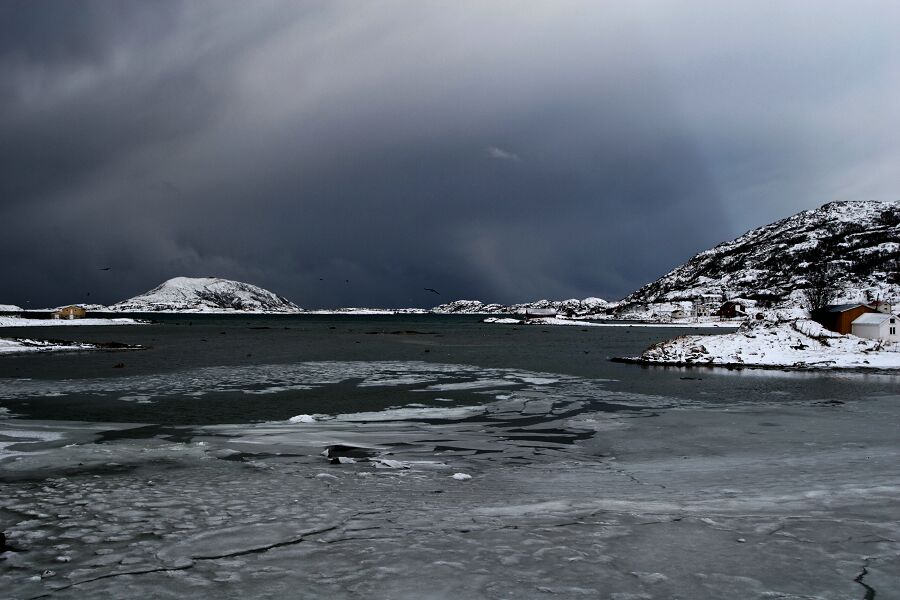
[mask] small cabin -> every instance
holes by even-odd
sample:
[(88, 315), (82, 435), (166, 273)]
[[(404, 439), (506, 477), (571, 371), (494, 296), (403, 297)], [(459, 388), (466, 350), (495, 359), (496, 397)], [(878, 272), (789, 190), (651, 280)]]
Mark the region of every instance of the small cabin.
[(746, 317), (745, 307), (741, 303), (733, 301), (725, 301), (716, 312), (716, 316), (729, 319), (733, 318)]
[(874, 312), (860, 315), (851, 324), (853, 335), (867, 339), (880, 340), (890, 342), (900, 342), (900, 334), (898, 334), (898, 327), (900, 327), (900, 317), (891, 313)]
[(819, 323), (825, 328), (840, 334), (850, 334), (852, 329), (852, 324), (860, 315), (878, 312), (871, 305), (855, 303), (853, 304), (829, 305), (815, 312), (812, 316), (813, 320)]
[(869, 304), (877, 311), (883, 313), (893, 313), (891, 304), (878, 300), (874, 301)]
[(51, 314), (53, 319), (71, 319), (84, 318), (86, 315), (86, 311), (83, 307), (77, 306), (66, 306), (55, 311)]

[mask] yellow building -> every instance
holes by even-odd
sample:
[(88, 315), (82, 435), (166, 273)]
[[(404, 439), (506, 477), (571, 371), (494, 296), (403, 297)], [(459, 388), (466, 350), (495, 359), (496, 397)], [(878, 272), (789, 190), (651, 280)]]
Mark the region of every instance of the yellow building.
[(84, 318), (86, 315), (86, 311), (83, 307), (77, 306), (68, 306), (54, 311), (52, 315), (54, 319), (69, 319)]

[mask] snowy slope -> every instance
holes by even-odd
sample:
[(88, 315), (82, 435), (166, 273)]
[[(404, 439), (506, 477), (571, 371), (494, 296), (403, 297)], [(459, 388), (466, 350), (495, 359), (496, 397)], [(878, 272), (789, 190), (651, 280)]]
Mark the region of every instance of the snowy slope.
[(840, 292), (837, 301), (861, 301), (879, 299), (896, 305), (900, 300), (900, 202), (843, 201), (828, 203), (817, 209), (802, 212), (771, 224), (752, 230), (737, 238), (700, 253), (659, 279), (634, 292), (622, 301), (620, 311), (626, 312), (635, 306), (676, 302), (696, 298), (703, 294), (720, 294), (727, 298), (741, 298), (780, 308), (792, 308), (801, 306), (800, 291), (808, 286), (810, 271), (826, 263), (834, 286)]
[(176, 277), (143, 294), (118, 303), (109, 308), (114, 311), (143, 312), (295, 312), (302, 310), (288, 300), (269, 291), (250, 284), (219, 278), (198, 278)]
[(628, 360), (650, 364), (754, 366), (804, 368), (857, 368), (900, 369), (900, 344), (886, 343), (833, 332), (810, 320), (796, 320), (780, 322), (753, 321), (746, 323), (735, 333), (710, 336), (683, 336), (653, 345), (638, 357)]
[(0, 312), (20, 312), (23, 310), (21, 307), (14, 305), (0, 304)]

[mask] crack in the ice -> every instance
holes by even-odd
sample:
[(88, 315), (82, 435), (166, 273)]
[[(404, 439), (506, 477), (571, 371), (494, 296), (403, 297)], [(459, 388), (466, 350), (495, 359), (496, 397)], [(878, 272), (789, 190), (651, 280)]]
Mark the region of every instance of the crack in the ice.
[(666, 486), (662, 484), (652, 484), (644, 482), (639, 479), (630, 472), (624, 469), (620, 468), (612, 468), (613, 472), (623, 475), (627, 477), (633, 482), (639, 485), (653, 485), (662, 489), (666, 489)]
[(69, 583), (29, 598), (29, 600), (35, 600), (48, 597), (57, 592), (100, 580), (131, 575), (137, 575), (188, 570), (194, 567), (196, 561), (216, 560), (266, 552), (272, 549), (300, 543), (310, 536), (329, 532), (338, 529), (351, 520), (363, 514), (371, 514), (377, 511), (366, 511), (355, 515), (337, 524), (326, 527), (304, 531), (301, 535), (293, 539), (244, 550), (218, 555), (185, 557), (191, 562), (182, 566), (165, 566), (139, 569), (102, 574), (95, 577)]
[(350, 541), (393, 541), (403, 539), (405, 539), (405, 536), (370, 536), (368, 537), (346, 537), (342, 538), (317, 540), (323, 544), (333, 544)]
[(201, 556), (191, 556), (190, 558), (194, 560), (214, 560), (267, 552), (272, 549), (297, 544), (303, 542), (307, 536), (330, 532), (341, 527), (343, 523), (323, 528), (304, 531), (298, 537), (283, 541), (254, 548), (247, 549), (219, 555)]
[(140, 575), (161, 572), (181, 571), (191, 569), (194, 563), (179, 567), (158, 567), (127, 571), (119, 571), (112, 573), (108, 573), (91, 578), (70, 583), (47, 591), (39, 595), (30, 597), (29, 600), (35, 600), (48, 597), (57, 592), (81, 585), (111, 578), (130, 575)]
[(863, 600), (874, 600), (876, 596), (876, 590), (862, 581), (868, 573), (869, 558), (865, 558), (861, 572), (854, 579), (855, 582), (862, 586), (865, 590), (865, 594)]

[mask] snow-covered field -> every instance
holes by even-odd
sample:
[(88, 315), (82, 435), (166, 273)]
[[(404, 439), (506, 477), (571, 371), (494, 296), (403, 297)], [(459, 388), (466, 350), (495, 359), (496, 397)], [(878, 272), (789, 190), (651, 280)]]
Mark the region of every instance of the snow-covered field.
[(0, 316), (0, 327), (35, 327), (46, 326), (50, 327), (63, 326), (94, 326), (127, 325), (145, 324), (148, 322), (129, 318), (91, 318), (69, 319), (35, 319), (18, 317)]
[[(358, 385), (417, 385), (423, 400), (452, 386), (475, 385), (484, 395), (484, 404), (448, 411), (415, 403), (372, 414), (306, 415), (280, 422), (142, 431), (140, 424), (51, 423), (6, 419), (1, 426), (3, 502), (0, 523), (12, 547), (0, 565), (0, 590), (8, 598), (162, 598), (205, 597), (264, 598), (608, 598), (618, 600), (690, 598), (767, 598), (837, 600), (889, 597), (900, 587), (900, 447), (897, 442), (898, 397), (865, 398), (826, 406), (772, 396), (771, 402), (721, 404), (612, 393), (599, 381), (559, 374), (411, 362), (333, 363), (298, 364), (286, 371), (272, 365), (246, 366), (228, 380), (232, 386), (316, 385), (352, 380)], [(17, 397), (71, 392), (73, 383), (93, 393), (140, 391), (163, 398), (205, 389), (230, 372), (224, 369), (85, 381), (0, 381), (0, 393)], [(600, 410), (597, 403), (615, 403), (616, 410)]]
[(665, 364), (734, 365), (803, 368), (843, 368), (900, 369), (900, 344), (890, 344), (832, 332), (810, 320), (802, 319), (783, 322), (752, 322), (733, 333), (711, 336), (683, 336), (653, 345), (633, 360), (648, 363)]

